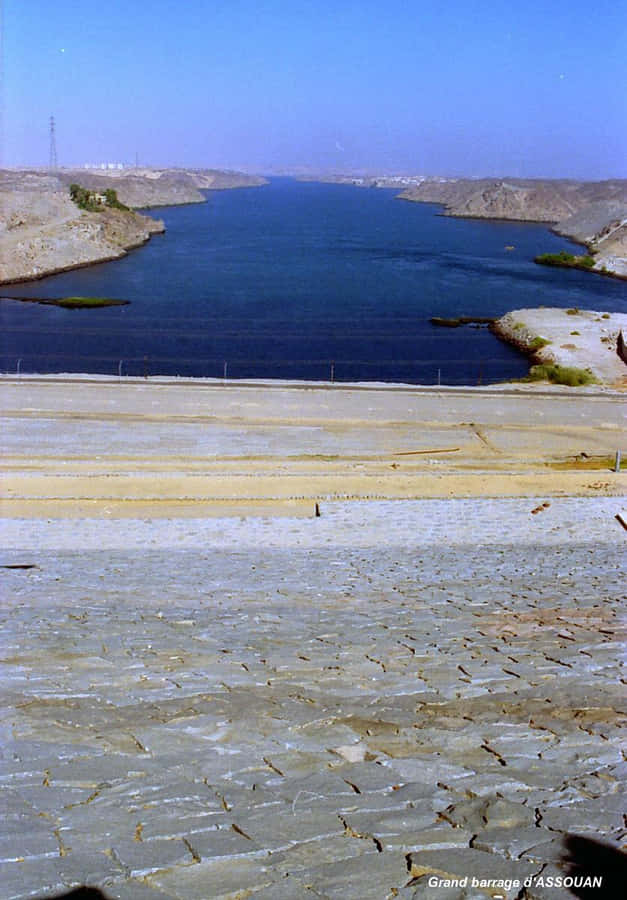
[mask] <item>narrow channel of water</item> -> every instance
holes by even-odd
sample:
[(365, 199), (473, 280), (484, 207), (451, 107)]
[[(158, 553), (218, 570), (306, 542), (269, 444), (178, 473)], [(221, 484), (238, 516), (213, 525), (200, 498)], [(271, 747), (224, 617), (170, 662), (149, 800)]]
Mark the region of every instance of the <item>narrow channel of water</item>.
[(4, 289), (17, 296), (109, 296), (132, 301), (129, 306), (77, 311), (7, 300), (0, 303), (1, 336), (0, 369), (11, 372), (65, 372), (80, 372), (223, 377), (236, 378), (277, 378), (355, 380), (458, 384), (487, 383), (520, 376), (527, 371), (527, 359), (491, 335), (485, 327), (436, 328), (428, 320), (433, 316), (498, 316), (513, 308), (543, 305), (627, 312), (627, 286), (621, 282), (576, 271), (539, 267), (532, 262), (535, 254), (574, 247), (541, 225), (446, 218), (437, 206), (399, 201), (393, 191), (275, 179), (265, 187), (208, 193), (208, 203), (153, 211), (165, 220), (167, 232), (123, 259)]

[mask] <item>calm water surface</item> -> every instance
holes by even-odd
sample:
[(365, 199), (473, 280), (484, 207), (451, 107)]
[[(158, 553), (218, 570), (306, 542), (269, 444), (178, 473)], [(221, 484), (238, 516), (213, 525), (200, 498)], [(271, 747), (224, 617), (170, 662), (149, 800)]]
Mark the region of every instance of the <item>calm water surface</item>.
[(450, 384), (489, 382), (519, 376), (528, 371), (525, 358), (482, 328), (443, 329), (430, 325), (430, 316), (498, 316), (513, 308), (541, 305), (627, 311), (626, 284), (580, 272), (539, 267), (531, 261), (537, 253), (577, 248), (538, 225), (454, 219), (439, 216), (440, 207), (399, 201), (393, 191), (275, 179), (265, 187), (209, 193), (207, 204), (157, 210), (168, 232), (120, 260), (4, 289), (18, 296), (104, 295), (131, 300), (131, 306), (96, 310), (69, 310), (11, 301), (0, 302), (2, 333), (0, 369), (27, 372), (89, 372), (122, 373), (222, 377), (226, 361), (228, 377), (329, 379), (333, 360), (335, 380), (399, 381), (431, 384), (438, 380)]

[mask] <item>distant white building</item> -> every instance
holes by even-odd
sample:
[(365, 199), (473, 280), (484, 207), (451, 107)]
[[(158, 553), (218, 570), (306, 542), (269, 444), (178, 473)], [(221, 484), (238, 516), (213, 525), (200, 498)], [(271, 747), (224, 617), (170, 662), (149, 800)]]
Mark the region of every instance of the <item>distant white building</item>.
[(124, 164), (119, 162), (102, 162), (100, 163), (84, 163), (83, 168), (87, 170), (98, 170), (96, 169), (105, 170), (122, 170), (126, 168)]

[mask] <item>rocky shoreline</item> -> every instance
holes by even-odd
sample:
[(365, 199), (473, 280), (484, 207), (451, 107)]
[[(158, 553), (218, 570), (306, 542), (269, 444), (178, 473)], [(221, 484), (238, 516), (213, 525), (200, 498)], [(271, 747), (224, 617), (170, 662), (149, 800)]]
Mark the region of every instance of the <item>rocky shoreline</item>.
[(617, 388), (627, 387), (627, 366), (618, 353), (619, 334), (627, 334), (627, 314), (578, 309), (539, 308), (512, 310), (489, 326), (495, 334), (531, 357), (533, 364), (548, 367), (561, 367), (590, 373), (594, 381)]
[(415, 202), (443, 203), (446, 216), (544, 223), (549, 224), (552, 231), (586, 247), (594, 257), (594, 264), (589, 271), (614, 277), (627, 278), (627, 182), (618, 179), (601, 182), (544, 181), (517, 179), (498, 180), (450, 179), (427, 179), (404, 190), (398, 197)]
[[(124, 256), (128, 251), (142, 246), (155, 234), (165, 233), (164, 222), (134, 212), (109, 209), (99, 213), (70, 209), (61, 195), (58, 199), (59, 216), (35, 225), (19, 226), (0, 234), (0, 284), (12, 284), (36, 280), (66, 271), (114, 260)], [(74, 206), (68, 197), (67, 204)]]
[[(59, 273), (117, 259), (146, 243), (153, 235), (166, 232), (161, 220), (137, 213), (135, 209), (206, 202), (203, 190), (221, 190), (265, 184), (265, 179), (236, 173), (212, 171), (142, 170), (102, 172), (91, 170), (62, 170), (50, 172), (40, 170), (18, 171), (0, 171), (0, 284), (12, 284), (36, 280)], [(132, 209), (104, 208), (95, 212), (81, 209), (70, 199), (69, 188), (73, 182), (102, 196), (106, 190), (113, 188), (119, 201)]]
[(467, 178), (415, 175), (333, 174), (299, 176), (299, 180), (346, 184), (360, 187), (401, 189), (398, 198), (409, 201), (443, 205), (443, 215), (458, 218), (476, 218), (503, 221), (547, 224), (553, 232), (585, 247), (595, 256), (594, 266), (587, 271), (612, 277), (627, 278), (627, 180), (613, 179), (596, 182), (583, 182), (564, 179), (478, 178)]

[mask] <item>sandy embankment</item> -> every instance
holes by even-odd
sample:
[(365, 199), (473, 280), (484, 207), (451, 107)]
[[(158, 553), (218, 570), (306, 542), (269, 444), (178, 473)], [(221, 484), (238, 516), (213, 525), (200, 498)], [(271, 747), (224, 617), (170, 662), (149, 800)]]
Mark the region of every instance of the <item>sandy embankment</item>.
[(617, 339), (620, 331), (627, 336), (627, 315), (589, 310), (548, 308), (540, 307), (532, 309), (520, 309), (509, 312), (494, 324), (493, 329), (497, 335), (532, 356), (535, 362), (589, 370), (599, 382), (619, 388), (627, 386), (627, 367), (617, 352)]
[(234, 514), (313, 515), (316, 502), (342, 500), (484, 497), (622, 496), (627, 486), (625, 474), (612, 472), (615, 451), (627, 451), (623, 395), (606, 389), (426, 389), (398, 386), (386, 387), (223, 383), (205, 380), (45, 377), (2, 378), (0, 390), (4, 435), (4, 481), (2, 513), (5, 517), (180, 517)]

